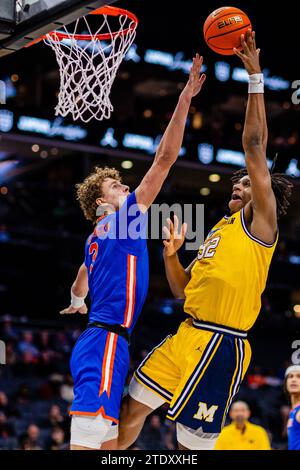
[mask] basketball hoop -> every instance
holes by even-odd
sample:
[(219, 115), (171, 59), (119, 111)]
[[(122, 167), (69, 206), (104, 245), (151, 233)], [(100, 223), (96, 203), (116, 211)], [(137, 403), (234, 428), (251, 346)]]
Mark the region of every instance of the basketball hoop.
[[(55, 114), (65, 117), (70, 113), (74, 120), (80, 119), (85, 122), (89, 122), (93, 118), (98, 120), (109, 119), (113, 110), (110, 98), (111, 89), (120, 65), (135, 38), (138, 21), (137, 17), (129, 11), (111, 6), (106, 6), (93, 11), (89, 14), (75, 21), (73, 31), (69, 31), (70, 26), (64, 26), (61, 30), (51, 32), (40, 38), (54, 50), (60, 71), (60, 90), (58, 98), (58, 104), (55, 109)], [(95, 28), (93, 24), (96, 18), (99, 22)], [(117, 24), (113, 31), (113, 23)]]

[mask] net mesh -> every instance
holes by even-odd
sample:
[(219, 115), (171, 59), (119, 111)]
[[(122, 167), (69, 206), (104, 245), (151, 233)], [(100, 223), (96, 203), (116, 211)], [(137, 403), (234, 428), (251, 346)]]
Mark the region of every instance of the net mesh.
[[(70, 26), (65, 26), (58, 32), (54, 32), (46, 35), (44, 42), (54, 50), (59, 67), (60, 75), (60, 90), (58, 98), (58, 103), (55, 109), (55, 114), (63, 116), (72, 115), (73, 120), (81, 119), (85, 123), (94, 118), (98, 120), (109, 119), (113, 110), (110, 98), (111, 89), (119, 67), (128, 50), (135, 39), (137, 23), (126, 15), (121, 14), (114, 18), (109, 15), (104, 14), (94, 16), (90, 15), (77, 19), (70, 32)], [(101, 21), (100, 27), (94, 29), (90, 24)], [(87, 35), (91, 37), (88, 39), (81, 39)], [(110, 23), (115, 23), (113, 31)], [(105, 40), (99, 38), (99, 35), (104, 36)], [(59, 35), (63, 33), (64, 39)], [(118, 27), (115, 27), (116, 22)]]

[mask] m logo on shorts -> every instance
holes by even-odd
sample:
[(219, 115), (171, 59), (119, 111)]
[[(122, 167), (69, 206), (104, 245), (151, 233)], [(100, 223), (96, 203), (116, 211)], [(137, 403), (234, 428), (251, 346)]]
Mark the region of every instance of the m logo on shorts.
[(212, 423), (214, 419), (214, 416), (218, 408), (218, 406), (216, 405), (212, 405), (208, 410), (207, 404), (202, 402), (199, 402), (199, 407), (198, 411), (193, 417), (201, 421), (203, 420), (207, 422)]

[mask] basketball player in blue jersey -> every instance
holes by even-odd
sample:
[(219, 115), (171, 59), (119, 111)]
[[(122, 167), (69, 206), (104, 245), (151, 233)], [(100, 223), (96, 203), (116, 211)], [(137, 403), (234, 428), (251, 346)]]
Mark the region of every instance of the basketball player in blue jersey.
[[(78, 339), (72, 353), (71, 362), (71, 370), (74, 382), (74, 400), (70, 412), (72, 416), (71, 433), (71, 450), (115, 449), (117, 440), (120, 405), (129, 365), (128, 340), (140, 313), (147, 294), (148, 286), (148, 256), (146, 240), (146, 212), (158, 194), (172, 166), (176, 162), (182, 144), (185, 126), (192, 98), (199, 93), (206, 78), (204, 74), (200, 75), (203, 58), (197, 54), (193, 61), (189, 79), (179, 98), (177, 106), (158, 148), (152, 166), (134, 192), (130, 193), (129, 187), (123, 184), (117, 170), (108, 168), (98, 168), (77, 187), (78, 200), (86, 218), (95, 224), (95, 228), (86, 243), (84, 264), (80, 267), (77, 277), (71, 289), (71, 305), (61, 314), (86, 313), (87, 309), (84, 300), (89, 290), (91, 301), (88, 327)], [(99, 211), (103, 214), (99, 219), (96, 215)]]
[(186, 269), (181, 265), (177, 252), (183, 243), (185, 229), (182, 225), (182, 238), (178, 237), (177, 223), (174, 218), (174, 227), (170, 220), (165, 242), (164, 257), (167, 278), (171, 289), (176, 298), (184, 299), (184, 311), (188, 317), (179, 327), (177, 333), (166, 338), (150, 352), (135, 372), (129, 387), (129, 395), (124, 401), (121, 413), (119, 439), (119, 449), (126, 449), (136, 440), (148, 414), (168, 402), (167, 418), (176, 423), (177, 439), (180, 449), (201, 450), (213, 449), (223, 426), (232, 401), (239, 388), (250, 362), (252, 350), (246, 336), (260, 313), (261, 295), (265, 288), (270, 264), (278, 239), (278, 219), (288, 208), (292, 184), (284, 175), (270, 174), (267, 164), (266, 151), (268, 132), (265, 113), (263, 77), (259, 61), (259, 52), (256, 48), (254, 32), (248, 31), (247, 37), (241, 36), (243, 52), (233, 51), (241, 58), (249, 75), (248, 101), (243, 136), (243, 145), (245, 153), (246, 168), (234, 174), (232, 194), (228, 204), (230, 216), (225, 216), (210, 230), (193, 263)]
[(300, 450), (300, 365), (293, 365), (288, 367), (285, 374), (284, 388), (288, 396), (289, 396), (292, 408), (290, 414), (287, 426), (288, 436), (288, 450)]

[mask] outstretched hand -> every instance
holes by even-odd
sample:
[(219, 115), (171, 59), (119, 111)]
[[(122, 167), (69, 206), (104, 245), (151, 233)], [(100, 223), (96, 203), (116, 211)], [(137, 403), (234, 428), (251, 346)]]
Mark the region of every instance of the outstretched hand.
[(179, 222), (177, 217), (175, 214), (174, 219), (174, 224), (169, 217), (167, 220), (168, 227), (164, 226), (163, 231), (168, 240), (163, 240), (165, 255), (169, 257), (173, 255), (180, 249), (184, 242), (187, 231), (187, 224), (183, 223), (180, 232), (178, 229)]
[(87, 314), (88, 309), (87, 308), (86, 304), (84, 303), (80, 308), (76, 308), (71, 305), (67, 308), (66, 308), (59, 312), (61, 315), (68, 314), (74, 314), (78, 312), (78, 313), (83, 314)]
[(200, 74), (203, 61), (203, 57), (198, 54), (193, 58), (193, 64), (190, 72), (189, 79), (186, 85), (181, 94), (181, 96), (189, 100), (190, 100), (200, 92), (204, 83), (206, 79), (206, 74)]
[(257, 73), (261, 73), (261, 69), (259, 59), (260, 49), (256, 48), (255, 32), (249, 29), (246, 34), (246, 39), (244, 34), (241, 35), (241, 45), (243, 49), (243, 53), (239, 51), (235, 48), (233, 50), (236, 55), (241, 59), (249, 75), (255, 74)]

